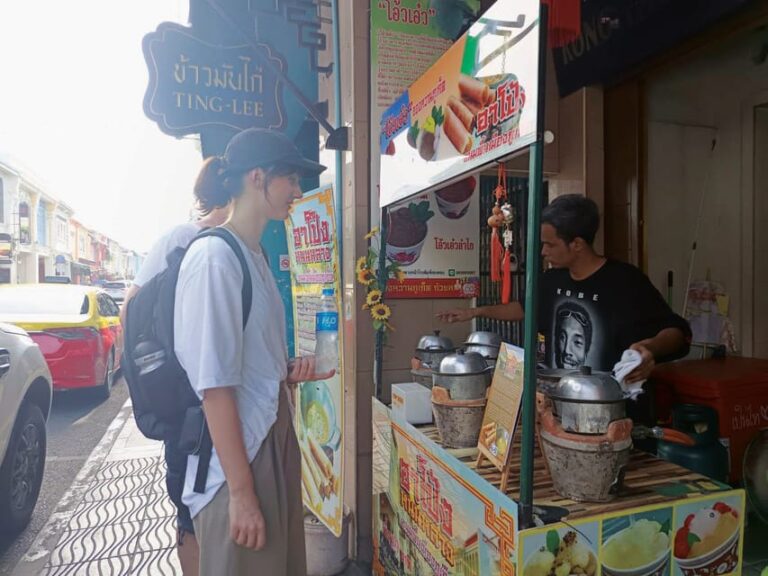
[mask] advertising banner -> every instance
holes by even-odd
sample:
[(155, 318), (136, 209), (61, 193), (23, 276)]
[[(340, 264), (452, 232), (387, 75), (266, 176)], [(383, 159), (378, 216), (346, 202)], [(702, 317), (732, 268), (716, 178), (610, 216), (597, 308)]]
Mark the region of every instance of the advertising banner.
[(391, 423), (389, 481), (388, 490), (377, 495), (374, 504), (376, 519), (374, 573), (392, 575), (434, 574), (440, 576), (475, 574), (514, 576), (517, 559), (516, 542), (518, 519), (516, 504), (405, 421), (393, 416)]
[(542, 576), (559, 572), (611, 576), (702, 576), (741, 574), (744, 521), (744, 491), (733, 490), (696, 498), (684, 499), (668, 504), (619, 511), (566, 524), (560, 523), (521, 532), (520, 576)]
[(427, 70), (400, 95), (380, 117), (379, 150), (381, 160), (380, 205), (386, 206), (408, 197), (455, 181), (493, 162), (508, 156), (532, 143), (536, 136), (539, 41), (539, 0), (499, 0)]
[[(339, 321), (338, 355), (340, 368), (330, 380), (302, 383), (297, 390), (295, 422), (302, 458), (302, 478), (303, 500), (308, 509), (337, 536), (341, 535), (343, 515), (343, 441), (344, 419), (342, 353), (343, 348), (342, 323)], [(333, 287), (338, 312), (341, 307), (337, 233), (335, 227), (333, 187), (325, 187), (309, 193), (293, 205), (291, 216), (286, 222), (290, 261), (296, 356), (314, 355), (315, 345), (315, 320), (323, 289)]]
[[(475, 19), (480, 8), (480, 0), (371, 0), (371, 117), (378, 119), (397, 97), (441, 56)], [(372, 157), (371, 175), (374, 188), (379, 182), (378, 141), (375, 135), (372, 139)]]
[(477, 177), (471, 176), (452, 185), (434, 192), (416, 197), (390, 209), (386, 249), (388, 258), (399, 265), (405, 276), (404, 282), (389, 282), (387, 289), (387, 298), (472, 298), (479, 295), (479, 185)]

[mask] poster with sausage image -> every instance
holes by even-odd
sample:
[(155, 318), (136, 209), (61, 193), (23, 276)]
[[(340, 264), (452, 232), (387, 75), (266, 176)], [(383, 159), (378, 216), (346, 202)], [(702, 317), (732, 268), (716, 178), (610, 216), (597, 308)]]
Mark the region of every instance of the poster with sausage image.
[(404, 198), (452, 182), (497, 160), (508, 156), (533, 142), (536, 134), (536, 107), (538, 84), (538, 42), (539, 2), (532, 0), (500, 0), (455, 43), (385, 111), (381, 118), (379, 140), (381, 159), (380, 194), (382, 206), (387, 206)]

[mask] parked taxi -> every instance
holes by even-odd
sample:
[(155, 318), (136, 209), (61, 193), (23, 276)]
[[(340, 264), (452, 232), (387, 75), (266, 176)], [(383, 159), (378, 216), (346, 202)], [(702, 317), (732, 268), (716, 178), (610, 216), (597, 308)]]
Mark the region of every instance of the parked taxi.
[(27, 331), (43, 353), (52, 374), (54, 390), (94, 388), (104, 397), (109, 396), (121, 358), (123, 342), (123, 334), (119, 319), (119, 307), (105, 292), (97, 288), (88, 286), (57, 284), (20, 284), (0, 286), (0, 321), (17, 325)]

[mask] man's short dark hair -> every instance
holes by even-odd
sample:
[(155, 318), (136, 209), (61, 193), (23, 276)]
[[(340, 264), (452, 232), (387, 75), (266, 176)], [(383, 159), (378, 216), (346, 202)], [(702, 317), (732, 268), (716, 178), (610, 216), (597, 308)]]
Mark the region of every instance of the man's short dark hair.
[(580, 195), (571, 194), (558, 197), (543, 210), (541, 222), (552, 226), (560, 238), (568, 244), (578, 238), (582, 238), (587, 244), (592, 245), (599, 227), (599, 211), (595, 201)]

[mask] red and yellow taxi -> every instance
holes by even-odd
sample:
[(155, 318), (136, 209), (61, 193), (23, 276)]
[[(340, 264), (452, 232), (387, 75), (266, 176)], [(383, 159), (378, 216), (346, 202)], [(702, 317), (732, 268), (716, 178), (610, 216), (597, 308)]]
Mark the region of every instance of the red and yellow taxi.
[(117, 304), (104, 292), (95, 287), (57, 284), (20, 284), (0, 286), (0, 321), (14, 324), (26, 330), (42, 351), (52, 375), (54, 391), (83, 388), (96, 388), (103, 397), (109, 396), (116, 372), (120, 365), (123, 343), (123, 336)]

